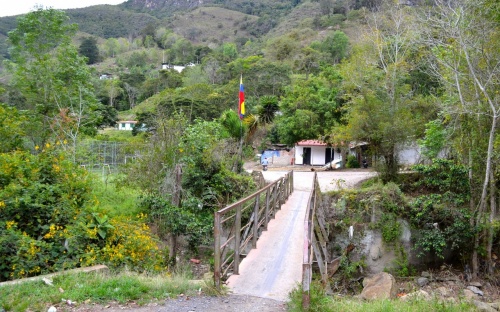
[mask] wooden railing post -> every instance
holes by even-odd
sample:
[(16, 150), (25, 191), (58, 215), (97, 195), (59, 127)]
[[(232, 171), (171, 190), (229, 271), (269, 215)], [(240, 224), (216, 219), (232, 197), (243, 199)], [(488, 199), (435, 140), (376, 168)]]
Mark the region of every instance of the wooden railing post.
[(265, 214), (265, 218), (264, 229), (267, 230), (267, 228), (269, 221), (269, 215), (270, 197), (270, 189), (267, 189), (266, 194)]
[(240, 251), (241, 241), (241, 212), (242, 204), (241, 204), (236, 207), (235, 226), (235, 233), (234, 254), (234, 264), (233, 273), (235, 274), (239, 274)]
[(221, 232), (221, 217), (219, 213), (215, 211), (214, 222), (214, 281), (216, 289), (220, 289), (221, 275), (221, 236), (220, 238)]
[(278, 190), (278, 184), (280, 183), (277, 183), (274, 188), (273, 190), (272, 201), (273, 217), (274, 220), (275, 216), (276, 212), (275, 213), (277, 200)]
[(252, 248), (256, 248), (258, 237), (259, 216), (258, 213), (259, 213), (260, 201), (260, 196), (261, 195), (257, 196), (256, 197), (254, 208), (254, 213), (253, 211), (254, 216), (253, 231)]

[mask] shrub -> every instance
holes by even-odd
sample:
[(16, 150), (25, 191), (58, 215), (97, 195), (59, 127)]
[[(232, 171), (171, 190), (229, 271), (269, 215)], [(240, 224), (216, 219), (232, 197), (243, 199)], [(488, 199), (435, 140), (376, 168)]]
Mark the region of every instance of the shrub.
[(469, 192), (468, 171), (464, 166), (458, 165), (452, 161), (443, 159), (434, 159), (432, 165), (418, 165), (413, 168), (420, 174), (420, 178), (413, 182), (413, 189), (420, 188), (425, 194), (417, 196), (410, 204), (411, 208), (407, 212), (407, 217), (413, 226), (423, 229), (420, 237), (416, 240), (415, 245), (419, 250), (419, 256), (424, 256), (431, 254), (443, 259), (445, 249), (460, 250), (462, 254), (466, 254), (472, 247), (470, 243), (474, 236), (476, 230), (469, 222), (472, 215), (466, 206), (469, 198)]
[(354, 155), (349, 155), (347, 156), (346, 167), (349, 168), (360, 168), (360, 164), (359, 163)]
[(90, 200), (90, 180), (86, 172), (65, 159), (65, 154), (47, 143), (43, 149), (36, 148), (38, 154), (21, 151), (0, 154), (0, 231), (2, 235), (0, 241), (5, 242), (0, 253), (0, 263), (2, 263), (2, 280), (36, 275), (54, 271), (63, 266), (67, 257), (66, 250), (63, 245), (67, 236), (66, 228), (74, 221), (82, 209)]
[(97, 211), (98, 202), (91, 199), (91, 179), (85, 170), (66, 160), (62, 151), (48, 144), (42, 149), (37, 149), (38, 155), (20, 151), (0, 154), (0, 281), (37, 275), (82, 266), (104, 263), (112, 267), (125, 266), (138, 271), (157, 271), (163, 269), (163, 255), (158, 248), (158, 243), (144, 223), (145, 215), (137, 219), (131, 217), (110, 219), (104, 213)]
[(378, 225), (381, 229), (383, 241), (387, 243), (392, 243), (396, 242), (401, 235), (402, 231), (401, 224), (397, 220), (396, 216), (391, 213), (382, 214), (382, 218), (379, 220)]
[(159, 239), (152, 235), (149, 228), (145, 223), (147, 216), (140, 213), (137, 217), (123, 216), (110, 219), (102, 212), (98, 212), (94, 209), (80, 215), (76, 223), (68, 229), (70, 238), (69, 243), (71, 260), (74, 266), (89, 266), (99, 264), (104, 264), (112, 268), (126, 267), (131, 270), (139, 272), (157, 272), (165, 269), (164, 265), (168, 249), (160, 249)]

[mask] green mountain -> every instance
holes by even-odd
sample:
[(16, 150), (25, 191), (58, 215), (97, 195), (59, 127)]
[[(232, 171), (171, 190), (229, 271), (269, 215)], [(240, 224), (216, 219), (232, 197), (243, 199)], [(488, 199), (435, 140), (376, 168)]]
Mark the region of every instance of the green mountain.
[(149, 14), (134, 12), (123, 8), (119, 6), (107, 5), (98, 5), (85, 8), (65, 10), (70, 18), (70, 22), (75, 23), (79, 25), (79, 30), (95, 36), (106, 38), (131, 37), (136, 37), (142, 29), (143, 29), (149, 24), (155, 24), (159, 23), (159, 19)]

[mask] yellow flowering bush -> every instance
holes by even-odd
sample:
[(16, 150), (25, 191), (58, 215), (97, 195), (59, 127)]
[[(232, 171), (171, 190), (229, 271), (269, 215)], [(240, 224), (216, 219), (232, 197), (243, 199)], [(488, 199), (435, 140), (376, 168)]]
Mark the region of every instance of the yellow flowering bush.
[(115, 228), (110, 232), (106, 241), (106, 245), (101, 251), (102, 258), (105, 262), (114, 267), (126, 266), (133, 270), (140, 271), (158, 271), (164, 269), (165, 252), (159, 249), (159, 240), (153, 237), (148, 226), (140, 221), (135, 221), (128, 217), (116, 218), (110, 222)]
[[(98, 264), (105, 264), (114, 268), (125, 266), (132, 270), (141, 272), (146, 271), (161, 271), (165, 269), (165, 259), (169, 257), (167, 249), (159, 247), (159, 239), (152, 235), (150, 229), (144, 222), (144, 216), (139, 216), (138, 218), (126, 217), (118, 217), (111, 219), (100, 218), (106, 222), (99, 227), (94, 225), (95, 219), (91, 213), (86, 218), (85, 222), (80, 221), (78, 225), (70, 229), (72, 239), (70, 245), (77, 249), (75, 256), (78, 260), (80, 266), (86, 266)], [(106, 228), (106, 235), (99, 235), (99, 228)]]
[(52, 256), (53, 244), (42, 240), (38, 240), (31, 237), (26, 233), (19, 230), (15, 221), (0, 222), (0, 280), (14, 279), (37, 275), (41, 273), (43, 268), (46, 268), (52, 264)]
[(88, 204), (90, 197), (90, 181), (87, 172), (65, 159), (61, 151), (54, 149), (52, 145), (47, 142), (42, 150), (38, 150), (36, 154), (20, 150), (0, 154), (0, 281), (16, 278), (31, 276), (54, 271), (66, 265), (69, 256), (64, 244), (68, 235), (67, 228)]
[(139, 271), (163, 271), (166, 255), (164, 249), (160, 249), (158, 239), (153, 236), (145, 223), (146, 216), (110, 219), (104, 212), (98, 212), (98, 201), (91, 196), (91, 179), (86, 171), (65, 159), (64, 154), (57, 149), (57, 144), (46, 143), (34, 154), (24, 151), (0, 153), (0, 281), (26, 277), (57, 271), (63, 269), (99, 264), (105, 264), (112, 267), (126, 266), (131, 269)]

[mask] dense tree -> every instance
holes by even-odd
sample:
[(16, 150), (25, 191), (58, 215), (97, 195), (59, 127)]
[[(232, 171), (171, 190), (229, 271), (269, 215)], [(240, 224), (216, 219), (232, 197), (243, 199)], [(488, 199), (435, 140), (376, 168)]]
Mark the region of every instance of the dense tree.
[(163, 70), (151, 72), (149, 77), (143, 82), (141, 89), (141, 94), (139, 98), (142, 100), (146, 99), (158, 93), (167, 88), (174, 89), (182, 86), (182, 78), (180, 73), (173, 69), (169, 69), (167, 70)]
[(9, 40), (12, 45), (11, 53), (12, 59), (8, 64), (13, 76), (12, 83), (25, 99), (25, 106), (37, 111), (36, 119), (31, 121), (40, 127), (34, 144), (43, 145), (51, 135), (62, 142), (68, 139), (73, 143), (67, 146), (75, 151), (78, 136), (82, 131), (86, 133), (95, 133), (96, 126), (100, 123), (100, 117), (96, 110), (99, 104), (95, 98), (91, 75), (83, 57), (79, 56), (76, 48), (71, 42), (71, 36), (76, 32), (76, 25), (67, 23), (67, 17), (64, 12), (52, 9), (37, 9), (18, 19), (18, 27), (9, 33)]
[[(256, 58), (250, 62), (251, 66), (242, 72), (246, 90), (246, 96), (252, 96), (257, 99), (265, 95), (281, 96), (284, 92), (285, 87), (291, 82), (290, 76), (291, 71), (289, 66), (278, 63), (265, 61), (264, 59)], [(240, 72), (237, 71), (236, 65), (232, 72), (232, 78), (238, 77)]]
[(407, 78), (411, 64), (408, 55), (412, 45), (413, 27), (413, 21), (403, 8), (392, 8), (385, 11), (385, 15), (374, 13), (369, 21), (372, 32), (364, 37), (368, 39), (365, 43), (356, 46), (349, 61), (342, 65), (342, 74), (345, 79), (344, 87), (349, 103), (344, 126), (336, 127), (332, 134), (338, 143), (348, 141), (369, 142), (372, 154), (380, 157), (382, 176), (385, 181), (395, 180), (399, 169), (398, 150), (411, 141), (428, 120), (426, 114), (432, 114), (433, 110), (427, 108), (425, 100), (413, 94)]
[(306, 81), (309, 77), (309, 74), (319, 72), (320, 68), (320, 57), (321, 53), (309, 47), (301, 48), (300, 52), (295, 56), (294, 63), (294, 67), (301, 72), (306, 74)]
[(194, 48), (191, 42), (183, 38), (181, 38), (176, 41), (168, 51), (169, 58), (170, 62), (174, 64), (178, 64), (182, 65), (194, 62), (195, 61), (194, 52)]
[(148, 37), (150, 38), (149, 40), (152, 40), (155, 36), (156, 29), (154, 23), (148, 23), (139, 33), (142, 38), (142, 42), (144, 46), (146, 46), (146, 42), (148, 39)]
[(103, 81), (104, 85), (104, 89), (107, 95), (108, 101), (108, 105), (114, 108), (117, 106), (115, 100), (118, 97), (122, 94), (123, 90), (120, 85), (121, 85), (120, 81), (117, 79), (107, 79)]
[(12, 151), (18, 149), (23, 148), (23, 142), (25, 134), (24, 123), (25, 125), (26, 120), (25, 116), (21, 115), (15, 108), (7, 106), (7, 105), (0, 103), (0, 153), (4, 153)]
[[(498, 120), (500, 116), (500, 99), (498, 95), (500, 84), (500, 61), (499, 44), (500, 26), (498, 18), (498, 6), (489, 1), (477, 1), (461, 0), (452, 2), (436, 0), (434, 13), (429, 16), (427, 22), (432, 28), (428, 38), (434, 51), (435, 73), (447, 88), (445, 98), (450, 100), (443, 102), (441, 108), (445, 117), (450, 119), (448, 126), (452, 127), (456, 144), (456, 151), (460, 158), (470, 169), (469, 175), (472, 195), (470, 205), (475, 217), (473, 224), (479, 228), (486, 224), (488, 230), (486, 249), (489, 273), (493, 272), (492, 248), (494, 235), (493, 224), (496, 217), (497, 204), (496, 177), (495, 173), (498, 165), (497, 138)], [(479, 271), (479, 253), (482, 234), (478, 232), (475, 238), (472, 266), (475, 276)], [(486, 213), (489, 205), (490, 213)]]
[(300, 47), (299, 43), (296, 39), (289, 35), (284, 35), (286, 36), (279, 37), (268, 41), (266, 47), (266, 57), (272, 60), (277, 61), (284, 61), (288, 59), (292, 59), (294, 55), (299, 48)]
[(348, 55), (349, 45), (349, 39), (345, 33), (337, 30), (322, 41), (313, 43), (312, 46), (314, 48), (329, 55), (329, 60), (335, 62), (333, 63), (338, 63)]
[(96, 39), (92, 37), (85, 37), (87, 38), (83, 38), (79, 48), (79, 51), (80, 55), (87, 57), (87, 64), (94, 64), (98, 62), (99, 60), (99, 50), (97, 46), (97, 39)]
[(328, 133), (329, 129), (335, 125), (339, 121), (341, 114), (341, 105), (339, 99), (337, 98), (341, 81), (340, 75), (337, 72), (333, 71), (321, 76), (314, 76), (306, 81), (299, 80), (294, 82), (290, 87), (286, 88), (286, 92), (281, 99), (280, 106), (281, 115), (277, 119), (276, 124), (281, 142), (291, 145), (303, 139), (315, 139), (324, 138)]

